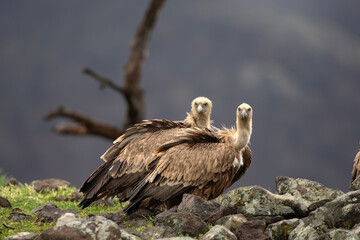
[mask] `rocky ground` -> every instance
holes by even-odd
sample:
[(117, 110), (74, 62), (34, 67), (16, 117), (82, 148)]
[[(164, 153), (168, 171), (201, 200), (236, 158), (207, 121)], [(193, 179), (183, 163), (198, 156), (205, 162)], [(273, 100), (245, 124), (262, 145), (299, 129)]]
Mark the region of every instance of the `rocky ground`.
[[(55, 204), (50, 203), (33, 210), (31, 214), (36, 214), (39, 221), (56, 221), (56, 226), (46, 230), (39, 235), (31, 233), (21, 233), (5, 239), (128, 239), (199, 239), (204, 240), (227, 239), (274, 239), (278, 240), (323, 239), (333, 239), (337, 240), (350, 239), (360, 239), (360, 189), (360, 181), (356, 180), (348, 193), (330, 189), (316, 182), (304, 179), (295, 179), (287, 177), (276, 177), (276, 183), (277, 193), (272, 193), (259, 186), (244, 187), (233, 190), (213, 201), (206, 201), (199, 197), (185, 194), (180, 205), (169, 210), (153, 216), (151, 212), (141, 209), (131, 215), (125, 216), (119, 212), (88, 216), (83, 218), (76, 215), (79, 210), (69, 209), (59, 209)], [(24, 220), (27, 216), (23, 213), (9, 217)], [(3, 204), (8, 204), (5, 199), (0, 199)], [(141, 231), (133, 230), (141, 228)]]

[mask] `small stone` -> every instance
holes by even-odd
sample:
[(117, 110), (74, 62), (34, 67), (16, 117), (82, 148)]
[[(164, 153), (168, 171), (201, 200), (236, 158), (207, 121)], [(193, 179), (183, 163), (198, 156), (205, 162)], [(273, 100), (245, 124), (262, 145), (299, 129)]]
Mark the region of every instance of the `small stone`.
[(177, 212), (177, 210), (178, 206), (177, 205), (173, 207), (166, 211), (160, 213), (156, 215), (156, 218), (160, 218), (170, 215), (175, 212)]
[(301, 221), (297, 228), (294, 229), (290, 234), (288, 239), (291, 240), (305, 240), (303, 239), (319, 240), (320, 238), (320, 236), (316, 230), (310, 226), (304, 226), (304, 223), (302, 222)]
[(102, 214), (99, 214), (99, 216), (102, 216), (118, 224), (119, 225), (123, 223), (126, 219), (124, 214), (118, 211), (118, 212)]
[(185, 212), (181, 212), (181, 213), (176, 212), (162, 217), (156, 217), (155, 222), (154, 221), (155, 226), (168, 226), (172, 228), (173, 228), (175, 234), (178, 235), (187, 235), (187, 234), (191, 236), (196, 237), (200, 234), (205, 233), (208, 229), (208, 227), (206, 223), (198, 217), (193, 214)]
[(228, 207), (223, 207), (217, 212), (205, 219), (205, 222), (209, 224), (213, 224), (218, 220), (225, 216), (237, 214), (237, 212), (236, 208), (227, 206)]
[(48, 203), (43, 205), (42, 205), (37, 208), (32, 210), (31, 213), (37, 213), (42, 211), (47, 210), (59, 209), (57, 205), (53, 203)]
[(237, 239), (247, 239), (266, 240), (272, 240), (269, 236), (265, 231), (266, 225), (263, 221), (257, 220), (253, 220), (255, 221), (249, 221), (242, 223), (241, 223), (236, 232)]
[(64, 180), (51, 178), (49, 179), (39, 180), (35, 180), (31, 182), (31, 184), (36, 192), (41, 192), (45, 190), (56, 190), (61, 186), (70, 186), (70, 182)]
[(237, 240), (237, 239), (236, 235), (226, 228), (226, 227), (218, 225), (216, 225), (212, 228), (205, 234), (199, 239), (202, 240), (222, 240), (220, 239), (227, 240)]
[(7, 240), (33, 240), (38, 239), (36, 238), (40, 235), (34, 233), (28, 232), (21, 232), (15, 235), (10, 236), (4, 239)]
[(17, 222), (25, 221), (31, 219), (32, 217), (33, 216), (29, 215), (22, 213), (21, 213), (14, 212), (10, 214), (8, 218), (10, 220)]
[(12, 208), (12, 206), (9, 200), (4, 197), (1, 197), (0, 195), (0, 207), (3, 208)]
[(332, 214), (334, 214), (325, 207), (321, 207), (310, 213), (310, 215), (300, 220), (299, 225), (290, 233), (289, 238), (290, 240), (313, 239), (320, 239), (324, 238), (325, 240), (328, 235), (329, 231), (331, 231), (334, 227), (334, 220)]
[(9, 179), (5, 184), (5, 186), (11, 186), (9, 185), (18, 186), (23, 186), (23, 184), (16, 179), (12, 177), (12, 178)]
[(231, 232), (235, 233), (240, 224), (247, 221), (243, 214), (236, 214), (234, 215), (230, 215), (223, 217), (215, 222), (216, 225), (220, 225), (225, 227), (231, 231)]
[(346, 239), (346, 237), (349, 233), (350, 231), (349, 230), (341, 229), (335, 229), (331, 231), (330, 231), (328, 235), (331, 238), (329, 239), (336, 240), (342, 240)]
[(202, 198), (201, 197), (189, 194), (183, 194), (182, 202), (178, 205), (177, 212), (189, 212), (197, 216), (203, 220), (214, 214), (220, 210), (220, 206), (221, 206), (219, 203), (207, 201)]
[(176, 235), (174, 233), (172, 228), (167, 226), (155, 226), (153, 227), (148, 227), (144, 229), (141, 235), (141, 238), (144, 239), (156, 239), (163, 238), (176, 237)]
[(260, 220), (262, 221), (267, 225), (278, 222), (284, 220), (284, 217), (282, 216), (277, 215), (273, 216), (269, 215), (271, 216), (260, 216), (262, 215), (257, 216), (253, 215), (249, 215), (248, 217), (247, 215), (247, 219), (250, 221), (251, 220)]
[(170, 237), (168, 238), (161, 238), (156, 240), (196, 240), (194, 238), (188, 237)]
[(271, 224), (267, 226), (266, 231), (268, 234), (272, 239), (281, 240), (286, 240), (288, 239), (290, 234), (299, 224), (299, 219), (295, 218), (294, 219), (284, 220)]
[(65, 209), (63, 210), (59, 208), (53, 203), (49, 203), (32, 210), (31, 213), (36, 214), (37, 214), (37, 221), (42, 222), (50, 222), (57, 221), (63, 214), (68, 213), (77, 213), (81, 212), (79, 210), (71, 209)]

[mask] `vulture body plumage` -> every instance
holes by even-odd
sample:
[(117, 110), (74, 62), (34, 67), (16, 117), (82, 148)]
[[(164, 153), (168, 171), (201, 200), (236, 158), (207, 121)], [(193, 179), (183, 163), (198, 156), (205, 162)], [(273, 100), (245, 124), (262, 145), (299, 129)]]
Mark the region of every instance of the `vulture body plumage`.
[(158, 148), (167, 142), (176, 139), (177, 134), (186, 128), (201, 127), (215, 129), (211, 124), (210, 118), (212, 107), (212, 102), (208, 99), (204, 97), (198, 97), (192, 101), (191, 108), (191, 113), (188, 113), (185, 121), (172, 121), (163, 119), (145, 120), (144, 123), (137, 124), (133, 127), (128, 129), (124, 134), (114, 141), (114, 145), (109, 148), (101, 157), (105, 162), (93, 172), (89, 178), (81, 185), (80, 192), (84, 192), (84, 198), (78, 205), (84, 208), (88, 206), (93, 202), (104, 197), (111, 197), (117, 195), (121, 201), (126, 200), (130, 191), (136, 186), (139, 181), (145, 177), (148, 173), (146, 166), (153, 155), (154, 150)]
[(351, 179), (351, 183), (359, 176), (360, 172), (360, 148), (359, 146), (359, 150), (354, 159), (354, 163), (352, 173)]
[(182, 129), (178, 139), (163, 145), (155, 151), (155, 155), (148, 163), (146, 167), (150, 170), (149, 174), (133, 189), (129, 196), (130, 204), (124, 208), (124, 212), (128, 212), (136, 209), (140, 206), (154, 208), (161, 204), (166, 204), (168, 208), (179, 203), (184, 193), (188, 193), (196, 195), (208, 200), (216, 198), (236, 181), (244, 175), (251, 163), (251, 151), (248, 145), (252, 131), (252, 108), (247, 104), (241, 104), (237, 109), (236, 114), (237, 118), (236, 123), (236, 129), (225, 129), (215, 133), (207, 129), (194, 128), (192, 129)]

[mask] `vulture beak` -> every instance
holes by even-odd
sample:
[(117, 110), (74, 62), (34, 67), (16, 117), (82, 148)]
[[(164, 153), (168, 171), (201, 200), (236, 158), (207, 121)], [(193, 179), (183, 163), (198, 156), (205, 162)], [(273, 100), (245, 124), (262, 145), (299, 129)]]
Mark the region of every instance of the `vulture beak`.
[(243, 119), (247, 118), (248, 117), (248, 113), (247, 113), (246, 109), (242, 109), (240, 114)]
[(197, 112), (200, 113), (204, 112), (203, 111), (203, 108), (201, 104), (199, 104), (197, 108)]

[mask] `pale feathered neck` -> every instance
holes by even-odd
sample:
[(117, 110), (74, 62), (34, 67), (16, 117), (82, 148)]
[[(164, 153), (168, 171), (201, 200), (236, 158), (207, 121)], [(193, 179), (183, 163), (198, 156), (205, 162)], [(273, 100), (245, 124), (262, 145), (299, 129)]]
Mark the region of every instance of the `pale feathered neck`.
[(236, 150), (240, 150), (244, 147), (249, 143), (252, 132), (252, 119), (250, 118), (246, 119), (242, 119), (242, 118), (238, 116), (237, 118), (236, 125), (237, 129), (234, 135), (233, 141), (235, 142), (233, 143)]
[(187, 113), (187, 116), (184, 122), (192, 127), (203, 127), (210, 128), (211, 124), (210, 116), (197, 114), (196, 118), (193, 113)]

